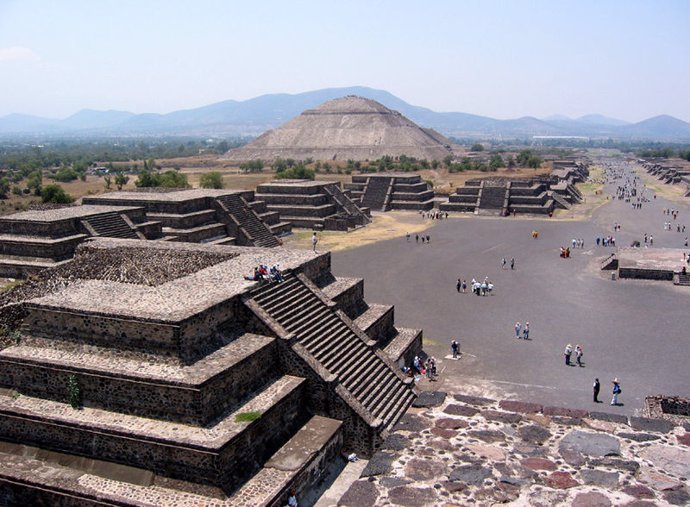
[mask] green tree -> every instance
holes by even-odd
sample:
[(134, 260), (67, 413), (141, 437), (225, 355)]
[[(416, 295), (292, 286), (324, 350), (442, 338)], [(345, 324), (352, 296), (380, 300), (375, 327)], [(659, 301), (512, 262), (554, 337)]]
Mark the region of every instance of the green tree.
[(135, 187), (155, 187), (160, 186), (160, 179), (158, 174), (145, 170), (140, 172), (135, 183)]
[(42, 201), (45, 203), (52, 203), (67, 204), (73, 202), (74, 199), (68, 194), (64, 190), (60, 185), (56, 184), (50, 184), (45, 187), (42, 191)]
[(103, 176), (106, 190), (110, 190), (112, 185), (112, 178), (110, 174), (106, 174)]
[(27, 180), (27, 186), (36, 196), (40, 196), (42, 191), (42, 172), (39, 170), (32, 172), (29, 176)]
[(160, 175), (160, 185), (158, 186), (169, 188), (185, 188), (189, 187), (188, 180), (186, 175), (175, 170), (168, 170), (161, 174)]
[(503, 159), (500, 154), (497, 154), (497, 153), (492, 155), (489, 163), (489, 167), (492, 171), (496, 171), (498, 169), (502, 167), (504, 167), (504, 163)]
[(431, 161), (431, 165), (432, 169), (437, 170), (440, 164), (440, 163), (438, 160), (434, 159)]
[(476, 152), (480, 152), (484, 150), (484, 148), (482, 144), (480, 143), (475, 143), (471, 146), (470, 151)]
[(454, 159), (455, 158), (451, 155), (446, 155), (448, 156), (444, 157), (443, 162), (446, 168), (449, 168)]
[(8, 178), (4, 177), (0, 179), (0, 199), (7, 199), (8, 195), (10, 191), (10, 182)]
[(218, 189), (222, 189), (224, 185), (221, 173), (217, 171), (213, 171), (208, 173), (202, 174), (200, 181), (200, 188)]
[(281, 179), (304, 179), (315, 180), (315, 170), (307, 169), (301, 162), (294, 167), (285, 170), (277, 174), (276, 178)]
[(116, 174), (115, 179), (115, 183), (117, 187), (118, 190), (122, 190), (123, 186), (125, 186), (129, 181), (129, 176), (128, 176), (122, 172), (120, 172)]
[(246, 172), (254, 173), (263, 171), (264, 163), (261, 159), (255, 160), (245, 162), (240, 165), (240, 169)]
[(271, 165), (272, 169), (279, 173), (289, 168), (286, 161), (280, 158), (277, 158)]

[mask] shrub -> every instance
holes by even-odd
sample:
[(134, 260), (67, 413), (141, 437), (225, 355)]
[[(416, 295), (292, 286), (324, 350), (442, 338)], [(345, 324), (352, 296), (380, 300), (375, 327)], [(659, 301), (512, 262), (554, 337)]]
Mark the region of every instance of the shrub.
[(45, 187), (42, 191), (42, 201), (45, 203), (50, 203), (67, 204), (72, 203), (74, 199), (68, 194), (64, 190), (60, 185), (56, 184), (52, 184)]
[(70, 375), (68, 378), (68, 394), (69, 402), (73, 409), (77, 409), (81, 408), (81, 394), (76, 375)]
[(224, 185), (221, 173), (216, 171), (213, 171), (208, 173), (202, 174), (200, 180), (200, 188), (218, 189), (222, 189)]
[(252, 422), (259, 419), (262, 415), (261, 412), (255, 411), (240, 413), (235, 416), (235, 422)]

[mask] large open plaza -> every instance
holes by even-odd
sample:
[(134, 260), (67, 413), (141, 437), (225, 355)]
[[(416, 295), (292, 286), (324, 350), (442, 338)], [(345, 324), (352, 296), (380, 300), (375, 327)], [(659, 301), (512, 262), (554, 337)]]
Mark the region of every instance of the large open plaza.
[[(683, 248), (686, 234), (677, 232), (676, 224), (690, 224), (690, 206), (658, 197), (636, 209), (623, 200), (611, 199), (595, 210), (591, 218), (577, 221), (512, 217), (507, 218), (452, 216), (447, 220), (431, 222), (429, 244), (397, 238), (333, 254), (333, 271), (340, 276), (360, 276), (366, 279), (366, 290), (372, 299), (394, 303), (400, 324), (413, 323), (425, 330), (424, 350), (439, 360), (439, 382), (419, 384), (424, 388), (527, 400), (559, 406), (593, 409), (591, 390), (595, 378), (601, 379), (603, 403), (609, 404), (612, 379), (619, 378), (622, 387), (621, 406), (605, 408), (624, 414), (641, 414), (645, 396), (659, 394), (686, 395), (690, 380), (687, 351), (689, 342), (688, 288), (661, 281), (612, 279), (611, 271), (602, 271), (599, 263), (616, 249), (596, 245), (595, 237), (615, 236), (617, 246), (628, 246), (635, 240), (642, 242), (645, 233), (654, 237), (653, 248)], [(495, 287), (491, 295), (483, 297), (456, 291), (457, 278), (482, 281), (488, 277)], [(583, 367), (565, 366), (563, 353), (567, 344), (583, 346)], [(560, 246), (569, 247), (573, 238), (584, 238), (584, 248), (571, 248), (570, 259), (560, 258)], [(529, 340), (515, 339), (515, 322), (530, 324)], [(450, 339), (459, 340), (463, 356), (457, 361), (450, 358)], [(680, 210), (675, 222), (662, 211), (669, 208)], [(617, 185), (609, 183), (604, 190), (613, 194)], [(666, 221), (673, 221), (673, 230), (663, 229)], [(510, 259), (515, 258), (515, 270), (510, 270)], [(532, 231), (539, 231), (538, 239), (532, 238)], [(622, 225), (619, 231), (613, 231), (615, 223)]]

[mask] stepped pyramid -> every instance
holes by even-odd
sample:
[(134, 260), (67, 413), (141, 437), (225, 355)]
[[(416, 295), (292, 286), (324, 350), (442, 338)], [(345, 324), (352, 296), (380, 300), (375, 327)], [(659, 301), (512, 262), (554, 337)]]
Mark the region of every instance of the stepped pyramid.
[[(197, 506), (236, 507), (285, 505), (291, 487), (302, 497), (322, 487), (321, 482), (342, 451), (371, 456), (417, 395), (413, 379), (402, 374), (399, 367), (421, 352), (422, 331), (394, 326), (394, 306), (365, 302), (363, 279), (335, 277), (330, 270), (330, 254), (296, 250), (105, 238), (97, 238), (80, 246), (74, 262), (53, 283), (45, 285), (46, 295), (21, 302), (23, 323), (11, 343), (0, 343), (0, 506), (44, 505)], [(260, 263), (280, 263), (285, 281), (260, 283), (245, 278)]]
[(259, 159), (269, 161), (279, 158), (291, 158), (301, 160), (311, 157), (316, 160), (375, 160), (387, 155), (394, 157), (404, 155), (421, 159), (440, 160), (452, 153), (449, 139), (430, 129), (423, 129), (398, 112), (389, 109), (376, 101), (356, 96), (347, 96), (326, 102), (315, 109), (308, 110), (280, 127), (266, 132), (248, 145), (231, 150), (220, 158), (236, 162)]

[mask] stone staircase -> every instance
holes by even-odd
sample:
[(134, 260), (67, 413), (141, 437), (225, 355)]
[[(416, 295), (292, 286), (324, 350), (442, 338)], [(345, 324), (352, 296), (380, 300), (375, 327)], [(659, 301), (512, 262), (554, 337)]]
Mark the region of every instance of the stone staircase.
[(375, 342), (362, 333), (358, 333), (343, 313), (333, 311), (323, 296), (316, 293), (318, 289), (310, 287), (297, 275), (289, 274), (284, 283), (270, 285), (256, 289), (252, 295), (253, 301), (273, 319), (318, 361), (328, 372), (337, 375), (340, 383), (374, 419), (379, 419), (382, 428), (390, 428), (404, 412), (414, 399), (415, 392), (398, 370), (383, 353), (374, 348)]
[(488, 214), (499, 215), (503, 213), (506, 197), (506, 189), (505, 185), (495, 186), (485, 185), (481, 188), (478, 209), (480, 214)]
[(280, 245), (279, 240), (274, 236), (269, 227), (264, 224), (243, 198), (239, 195), (226, 195), (215, 200), (220, 203), (239, 223), (248, 234), (253, 246), (264, 247), (275, 247)]
[(690, 274), (676, 273), (675, 272), (673, 279), (673, 281), (674, 285), (685, 286), (690, 286)]
[(89, 226), (96, 236), (129, 239), (140, 239), (136, 232), (127, 222), (122, 215), (116, 212), (111, 212), (95, 216), (91, 216), (82, 220), (83, 223), (88, 224), (85, 229), (89, 230)]
[(361, 201), (362, 206), (375, 210), (386, 211), (390, 189), (393, 183), (393, 178), (379, 177), (369, 177)]
[(324, 186), (324, 190), (333, 200), (337, 204), (339, 208), (345, 210), (349, 216), (353, 217), (359, 221), (361, 221), (361, 225), (365, 225), (371, 221), (371, 218), (364, 213), (346, 194), (344, 194), (338, 185), (334, 184), (335, 185), (328, 185)]

